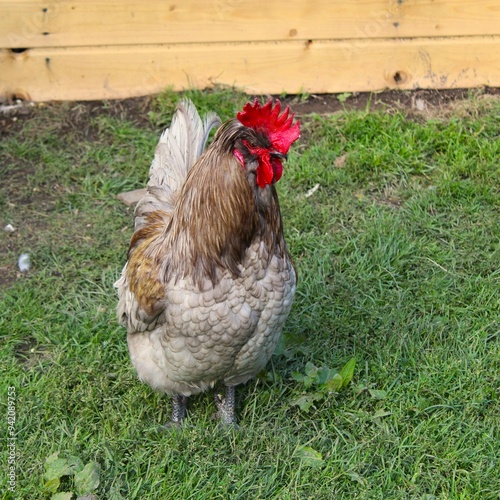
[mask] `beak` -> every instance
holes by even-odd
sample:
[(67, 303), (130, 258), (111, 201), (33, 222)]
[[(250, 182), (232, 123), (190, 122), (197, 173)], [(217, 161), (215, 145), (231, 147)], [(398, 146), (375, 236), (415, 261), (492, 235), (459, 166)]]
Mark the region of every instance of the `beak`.
[(275, 151), (270, 153), (271, 155), (272, 156), (280, 160), (287, 160), (287, 154), (285, 154)]

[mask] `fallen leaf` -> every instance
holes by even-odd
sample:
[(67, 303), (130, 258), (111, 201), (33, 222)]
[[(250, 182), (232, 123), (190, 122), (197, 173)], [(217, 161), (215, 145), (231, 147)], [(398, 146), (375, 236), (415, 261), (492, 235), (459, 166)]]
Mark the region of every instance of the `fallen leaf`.
[(82, 470), (75, 475), (75, 484), (77, 492), (81, 495), (90, 493), (97, 488), (100, 482), (99, 471), (99, 465), (95, 462), (89, 462)]
[(348, 157), (347, 153), (344, 154), (338, 157), (334, 160), (334, 166), (337, 168), (344, 168), (346, 163), (347, 157)]
[(322, 466), (324, 463), (324, 461), (321, 453), (308, 446), (301, 446), (295, 451), (294, 456), (297, 458), (299, 458), (303, 465), (314, 467)]
[(305, 197), (308, 198), (310, 197), (319, 189), (320, 185), (321, 184), (317, 183), (310, 189), (306, 192)]

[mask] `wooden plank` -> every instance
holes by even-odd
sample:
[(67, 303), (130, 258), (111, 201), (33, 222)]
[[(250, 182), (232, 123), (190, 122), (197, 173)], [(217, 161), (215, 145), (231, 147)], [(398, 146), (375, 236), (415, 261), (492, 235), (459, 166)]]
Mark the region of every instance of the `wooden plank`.
[(64, 49), (32, 49), (16, 55), (6, 50), (0, 51), (0, 95), (9, 96), (16, 95), (37, 101), (56, 100), (122, 98), (156, 93), (171, 85), (178, 90), (192, 87), (203, 88), (218, 84), (241, 87), (249, 93), (313, 92), (374, 91), (386, 88), (414, 89), (419, 88), (462, 88), (482, 86), (500, 86), (500, 37), (463, 37), (439, 39), (323, 41), (308, 43), (298, 41), (288, 42), (147, 46), (87, 47)]
[(85, 46), (223, 42), (349, 39), (500, 35), (500, 2), (496, 0), (330, 0), (214, 0), (210, 2), (202, 0), (150, 0), (146, 2), (135, 0), (54, 0), (45, 2), (38, 0), (0, 0), (0, 48), (68, 47)]

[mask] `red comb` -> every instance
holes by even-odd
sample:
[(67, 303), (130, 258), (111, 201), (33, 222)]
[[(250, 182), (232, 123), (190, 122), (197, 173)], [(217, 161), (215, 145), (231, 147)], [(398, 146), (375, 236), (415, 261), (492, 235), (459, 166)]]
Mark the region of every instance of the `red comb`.
[(280, 117), (281, 107), (280, 100), (276, 100), (274, 106), (272, 98), (262, 107), (256, 98), (253, 104), (248, 103), (244, 106), (243, 110), (237, 114), (237, 118), (244, 126), (257, 130), (261, 130), (266, 133), (274, 148), (279, 152), (283, 154), (287, 153), (292, 143), (300, 137), (300, 122), (298, 121), (292, 125), (294, 116), (288, 105)]

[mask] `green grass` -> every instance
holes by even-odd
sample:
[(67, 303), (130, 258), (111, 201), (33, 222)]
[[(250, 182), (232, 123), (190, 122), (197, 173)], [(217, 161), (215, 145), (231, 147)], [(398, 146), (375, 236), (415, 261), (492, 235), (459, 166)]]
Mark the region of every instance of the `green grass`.
[[(2, 234), (1, 263), (7, 270), (0, 297), (2, 437), (7, 436), (7, 387), (15, 387), (17, 492), (10, 495), (5, 474), (0, 479), (1, 498), (50, 498), (44, 476), (47, 459), (58, 452), (60, 457), (94, 465), (99, 474), (98, 497), (104, 499), (208, 498), (351, 499), (495, 499), (500, 491), (500, 352), (499, 345), (500, 287), (500, 100), (473, 97), (446, 112), (427, 117), (395, 111), (346, 111), (332, 116), (302, 116), (303, 140), (293, 151), (278, 185), (288, 243), (299, 271), (299, 283), (295, 303), (278, 350), (265, 374), (237, 390), (240, 431), (222, 431), (211, 417), (215, 410), (210, 394), (193, 397), (186, 425), (177, 431), (159, 432), (157, 427), (169, 419), (170, 403), (138, 381), (128, 358), (125, 333), (116, 323), (114, 281), (120, 274), (132, 228), (132, 211), (114, 199), (118, 192), (143, 186), (160, 127), (167, 123), (177, 96), (169, 91), (151, 103), (148, 123), (114, 113), (112, 104), (93, 117), (74, 104), (39, 107), (0, 142), (2, 228), (9, 221), (18, 230), (10, 236)], [(357, 363), (352, 383), (339, 393), (325, 393), (305, 412), (295, 404), (300, 397), (312, 395), (319, 388), (302, 383), (299, 375), (312, 366), (339, 369), (353, 356)], [(246, 99), (233, 91), (188, 93), (200, 108), (220, 110), (227, 119)], [(29, 252), (34, 265), (28, 276), (16, 276), (13, 270), (20, 252)], [(58, 491), (76, 492), (79, 483), (73, 471), (63, 476)], [(7, 470), (8, 456), (4, 446), (0, 454), (3, 470)], [(321, 186), (311, 197), (304, 196), (316, 183)]]

